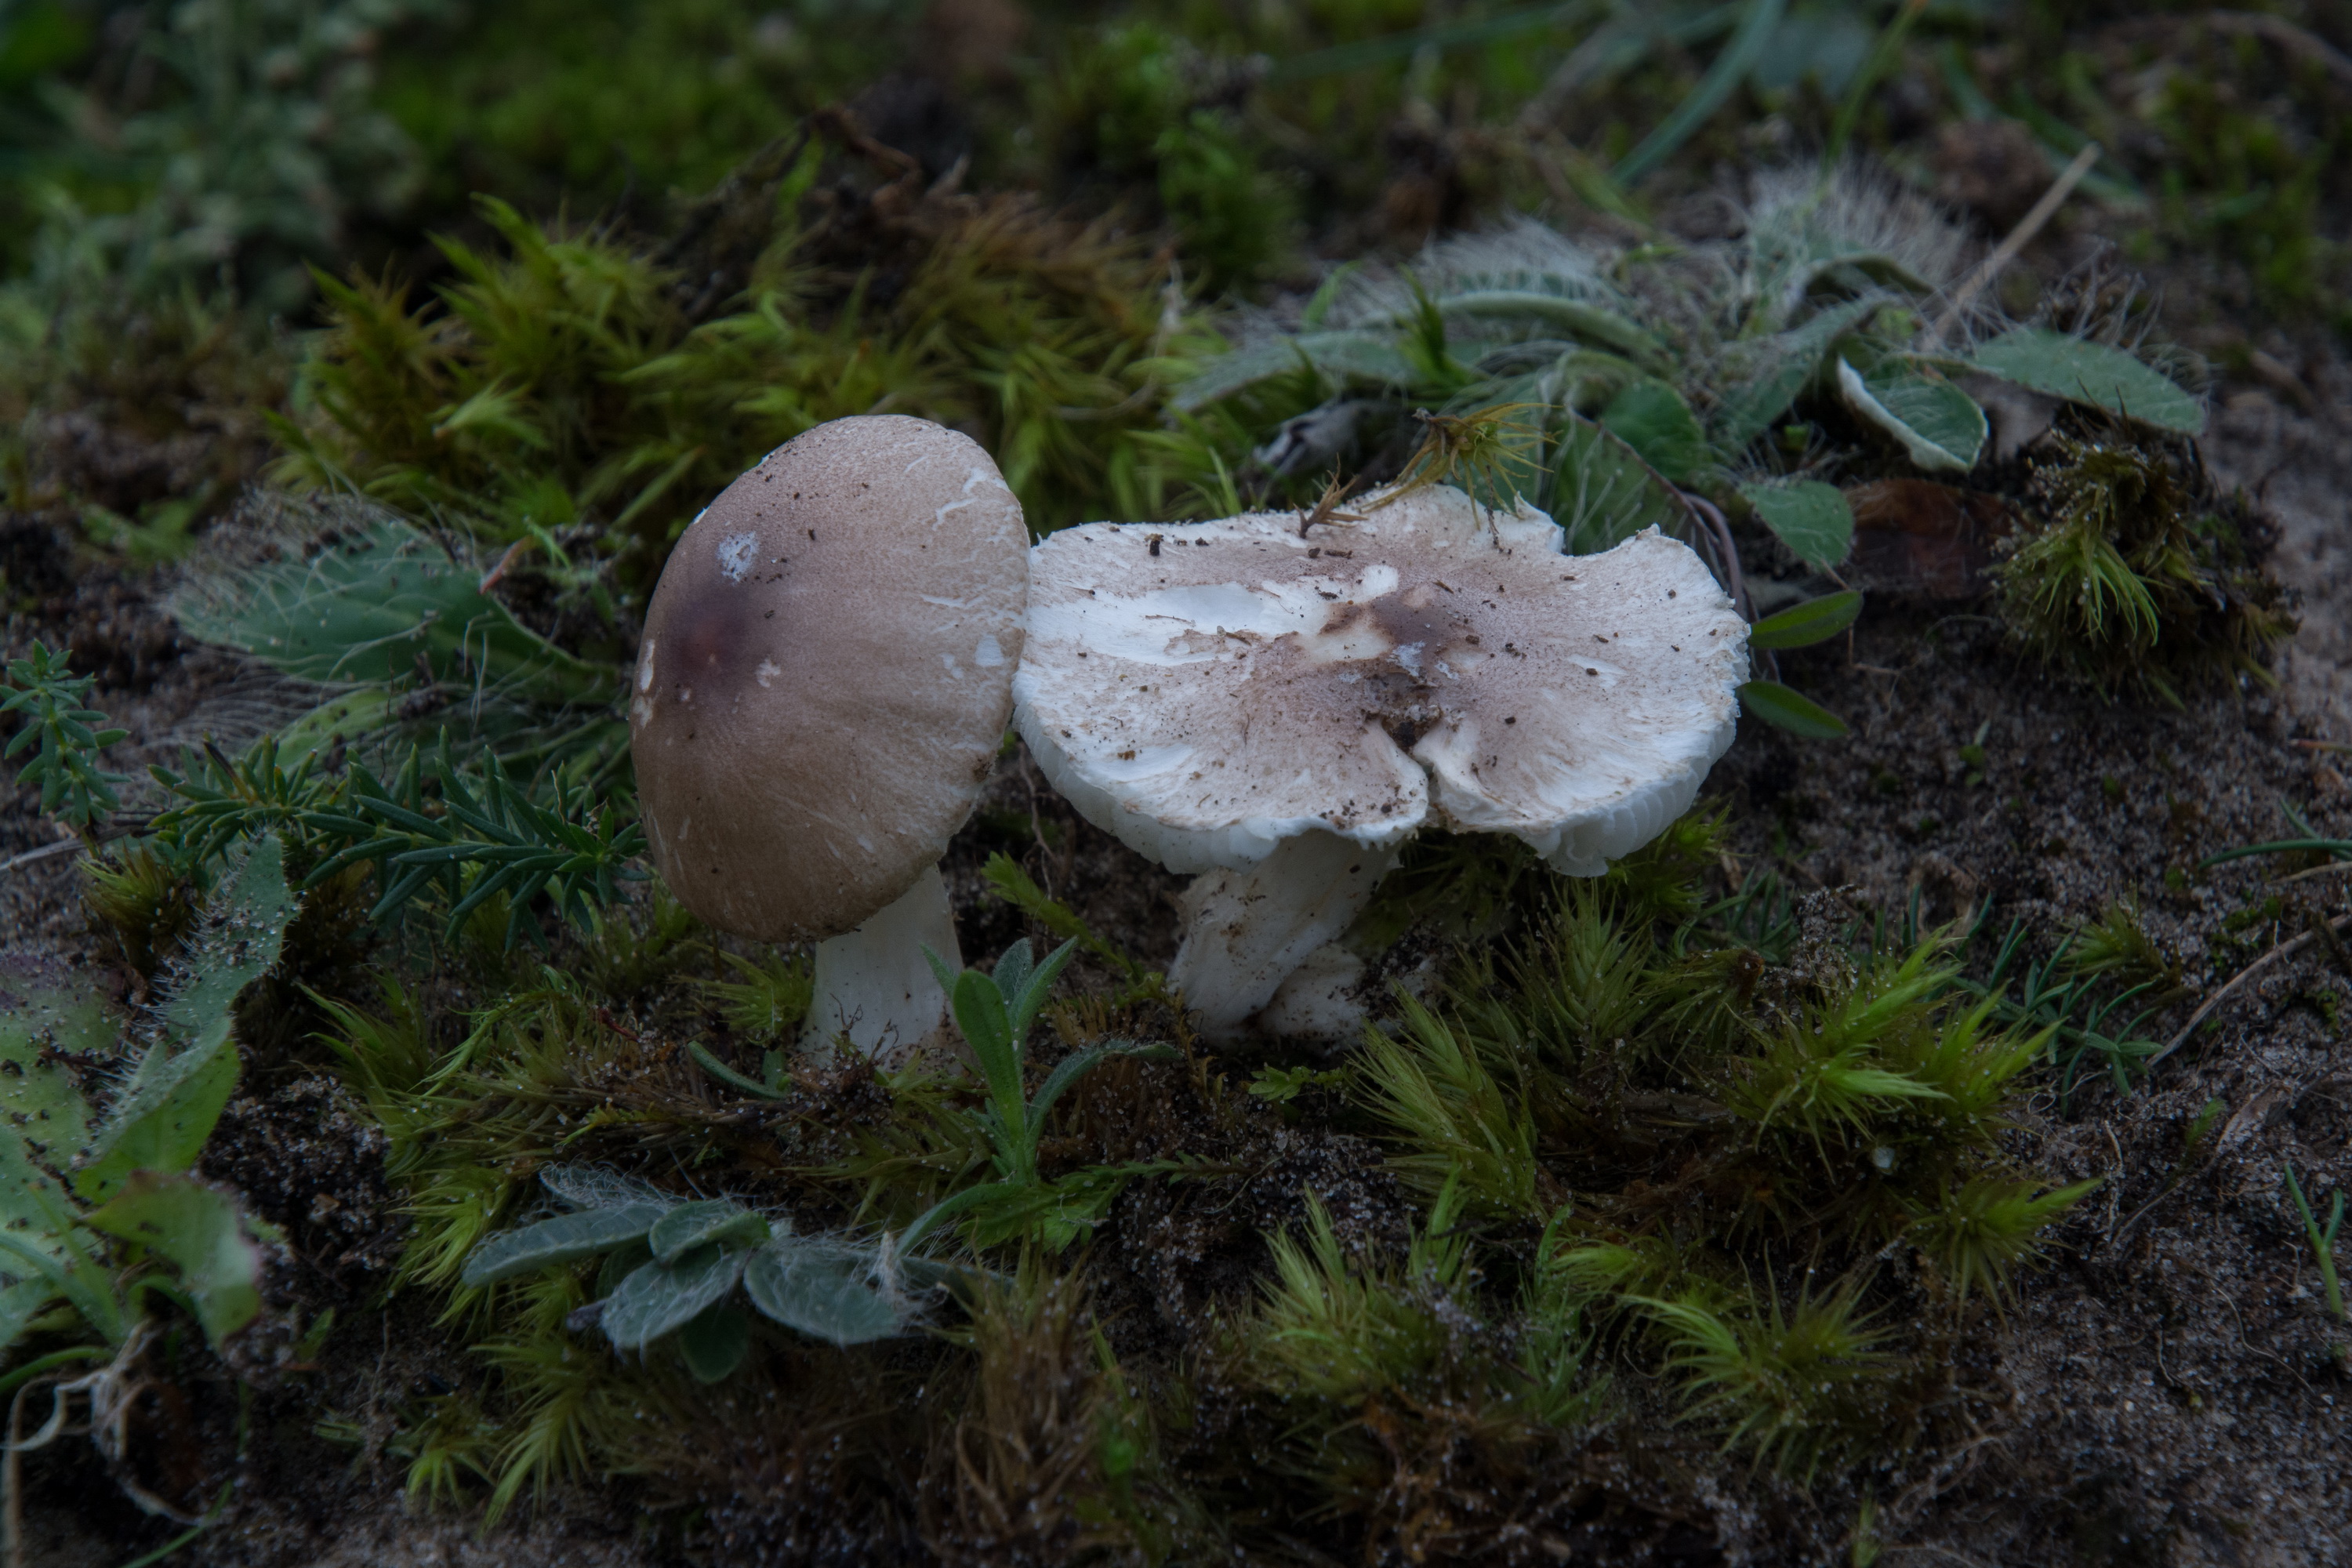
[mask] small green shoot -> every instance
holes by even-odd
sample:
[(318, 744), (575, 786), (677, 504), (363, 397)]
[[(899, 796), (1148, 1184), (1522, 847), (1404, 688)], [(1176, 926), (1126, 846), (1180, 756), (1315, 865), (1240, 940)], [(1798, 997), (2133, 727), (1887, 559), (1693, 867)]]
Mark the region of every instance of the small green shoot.
[(2109, 901), (2097, 920), (2080, 928), (2067, 950), (2067, 970), (2079, 976), (2106, 978), (2128, 985), (2144, 984), (2168, 994), (2179, 985), (2179, 969), (2158, 947), (2147, 932), (2137, 900), (2129, 895)]
[(1404, 1033), (1400, 1040), (1368, 1027), (1354, 1072), (1362, 1100), (1408, 1149), (1388, 1162), (1406, 1183), (1427, 1192), (1458, 1191), (1460, 1200), (1505, 1217), (1539, 1214), (1534, 1127), (1523, 1098), (1509, 1095), (1483, 1063), (1475, 1047), (1417, 1000), (1402, 997)]
[(1982, 1290), (1998, 1306), (2009, 1292), (2014, 1272), (2042, 1256), (2041, 1233), (2102, 1184), (2096, 1177), (2042, 1193), (2035, 1182), (1978, 1177), (1946, 1194), (1941, 1204), (1920, 1218), (1914, 1238), (1922, 1253), (1937, 1266), (1957, 1300)]
[(2334, 1250), (2346, 1207), (2345, 1193), (2339, 1188), (2333, 1195), (2327, 1221), (2324, 1227), (2319, 1224), (2291, 1164), (2282, 1166), (2284, 1180), (2320, 1272), (2326, 1312), (2341, 1326), (2349, 1323)]
[(756, 1043), (779, 1042), (806, 1015), (813, 994), (813, 963), (804, 956), (776, 952), (759, 962), (722, 950), (717, 955), (741, 978), (738, 981), (709, 980), (699, 983), (700, 991), (717, 1004), (730, 1029)]
[(1904, 1371), (1903, 1358), (1887, 1347), (1888, 1331), (1870, 1324), (1852, 1289), (1801, 1295), (1790, 1309), (1767, 1286), (1761, 1310), (1728, 1310), (1710, 1292), (1694, 1289), (1670, 1299), (1637, 1299), (1668, 1344), (1667, 1369), (1681, 1375), (1688, 1405), (1685, 1418), (1721, 1426), (1726, 1449), (1747, 1449), (1760, 1462), (1803, 1479), (1877, 1434), (1887, 1384)]
[(997, 1149), (997, 1168), (1003, 1180), (1024, 1184), (1037, 1181), (1036, 1145), (1052, 1106), (1076, 1079), (1099, 1061), (1100, 1052), (1082, 1053), (1066, 1060), (1032, 1099), (1025, 1092), (1022, 1075), (1027, 1035), (1057, 977), (1076, 951), (1076, 941), (1066, 942), (1038, 964), (1025, 937), (1009, 947), (991, 973), (970, 969), (952, 973), (936, 953), (925, 952), (950, 1003), (954, 1016), (980, 1066), (992, 1102), (985, 1116)]
[(1309, 1192), (1302, 1237), (1286, 1229), (1267, 1237), (1274, 1270), (1256, 1324), (1254, 1349), (1277, 1385), (1347, 1404), (1387, 1389), (1408, 1386), (1437, 1368), (1450, 1352), (1465, 1303), (1458, 1299), (1474, 1279), (1466, 1236), (1457, 1227), (1464, 1194), (1452, 1183), (1444, 1187), (1402, 1260), (1353, 1262), (1337, 1237), (1328, 1209)]
[(1160, 1054), (1117, 1041), (1085, 1047), (1062, 1059), (1033, 1096), (1026, 1092), (1023, 1071), (1028, 1034), (1058, 976), (1078, 949), (1075, 937), (1037, 963), (1024, 937), (1008, 948), (992, 971), (951, 972), (935, 952), (924, 951), (982, 1073), (988, 1098), (984, 1110), (968, 1114), (990, 1143), (997, 1180), (962, 1190), (935, 1204), (900, 1236), (899, 1245), (909, 1252), (943, 1220), (966, 1212), (975, 1213), (974, 1239), (980, 1246), (1034, 1230), (1058, 1248), (1097, 1223), (1129, 1178), (1172, 1166), (1097, 1167), (1050, 1184), (1041, 1179), (1038, 1145), (1053, 1106), (1084, 1076), (1113, 1055)]
[(1959, 981), (1971, 993), (1995, 1001), (1999, 1017), (2013, 1027), (2045, 1031), (2051, 1062), (2061, 1069), (2059, 1090), (2063, 1102), (2085, 1067), (2105, 1066), (2118, 1092), (2129, 1093), (2134, 1068), (2161, 1049), (2160, 1044), (2137, 1033), (2158, 1008), (2146, 1005), (2126, 1017), (2128, 1004), (2149, 1001), (2155, 983), (2146, 980), (2109, 995), (2100, 995), (2103, 975), (2084, 973), (2075, 967), (2072, 954), (2078, 937), (2071, 936), (2042, 963), (2026, 962), (2015, 980), (2016, 994), (2011, 995), (2011, 976), (2027, 935), (2022, 921), (2013, 922), (2004, 936), (1990, 974), (1982, 981)]
[(106, 714), (86, 706), (83, 700), (95, 678), (69, 676), (68, 655), (37, 641), (26, 657), (8, 661), (6, 671), (11, 689), (0, 700), (0, 711), (24, 714), (24, 722), (0, 756), (10, 757), (37, 747), (19, 773), (18, 784), (40, 788), (40, 810), (84, 835), (121, 805), (115, 786), (127, 782), (129, 776), (107, 772), (97, 766), (96, 754), (127, 737), (127, 730), (110, 727)]
[(1973, 788), (1984, 783), (1989, 766), (1989, 761), (1985, 742), (1990, 729), (1990, 720), (1979, 723), (1969, 742), (1958, 749), (1958, 754), (1968, 770), (1963, 779), (1964, 785)]
[(1347, 1074), (1340, 1070), (1318, 1069), (1303, 1065), (1287, 1068), (1262, 1067), (1254, 1074), (1246, 1090), (1254, 1097), (1276, 1104), (1289, 1104), (1308, 1089), (1334, 1089), (1347, 1082)]

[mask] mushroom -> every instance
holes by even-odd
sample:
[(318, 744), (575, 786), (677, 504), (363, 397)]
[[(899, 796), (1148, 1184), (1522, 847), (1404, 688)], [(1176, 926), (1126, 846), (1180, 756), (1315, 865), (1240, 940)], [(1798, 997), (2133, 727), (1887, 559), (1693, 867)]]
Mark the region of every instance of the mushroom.
[(647, 611), (630, 706), (633, 756), (655, 863), (677, 899), (709, 925), (759, 941), (816, 941), (814, 998), (804, 1045), (841, 1036), (868, 1054), (911, 1049), (941, 1034), (946, 1003), (921, 951), (926, 944), (960, 967), (953, 921), (937, 861), (971, 810), (1000, 750), (1023, 641), (1027, 535), (1021, 509), (989, 455), (971, 438), (925, 420), (888, 415), (835, 420), (794, 437), (734, 482), (688, 528), (667, 560)]
[(1343, 525), (1268, 512), (1181, 527), (1096, 523), (1058, 532), (1032, 549), (1028, 643), (1014, 687), (1020, 731), (1049, 779), (1087, 818), (1174, 871), (1203, 873), (1181, 900), (1187, 931), (1168, 975), (1213, 1035), (1234, 1036), (1304, 966), (1307, 990), (1259, 1016), (1261, 1027), (1303, 1019), (1328, 1034), (1352, 957), (1322, 952), (1360, 913), (1411, 836), (1426, 823), (1517, 836), (1564, 874), (1593, 877), (1685, 812), (1733, 735), (1747, 628), (1696, 553), (1652, 529), (1595, 556), (1563, 556), (1560, 529), (1528, 507), (1493, 512), (1450, 487), (1391, 491)]

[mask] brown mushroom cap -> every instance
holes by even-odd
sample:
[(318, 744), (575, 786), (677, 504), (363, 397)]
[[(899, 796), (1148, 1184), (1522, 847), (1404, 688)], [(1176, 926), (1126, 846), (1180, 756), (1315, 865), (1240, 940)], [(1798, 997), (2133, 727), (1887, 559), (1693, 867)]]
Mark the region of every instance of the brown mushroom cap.
[(631, 699), (632, 749), (646, 826), (657, 868), (677, 897), (708, 923), (760, 941), (818, 940), (852, 929), (908, 889), (968, 815), (1001, 743), (1023, 643), (1028, 537), (1020, 507), (988, 453), (968, 437), (925, 420), (888, 415), (836, 420), (796, 437), (732, 484), (690, 525), (671, 553), (650, 603)]

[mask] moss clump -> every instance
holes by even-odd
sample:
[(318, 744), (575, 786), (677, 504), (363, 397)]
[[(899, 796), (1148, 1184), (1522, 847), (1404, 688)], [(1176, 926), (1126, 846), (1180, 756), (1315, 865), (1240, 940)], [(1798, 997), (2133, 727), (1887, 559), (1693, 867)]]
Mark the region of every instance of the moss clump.
[(2262, 659), (2293, 627), (2278, 606), (2278, 590), (2248, 564), (2238, 528), (2193, 492), (2168, 453), (2120, 429), (2103, 436), (2061, 435), (2054, 438), (2055, 457), (2037, 465), (2031, 486), (2037, 503), (2029, 521), (1996, 546), (1995, 577), (2000, 612), (2012, 637), (2042, 660), (2109, 692), (2145, 690), (2178, 706), (2183, 691), (2203, 680), (2242, 673), (2268, 679)]
[[(1037, 528), (1049, 530), (1145, 491), (1151, 450), (1137, 438), (1157, 418), (1161, 384), (1200, 336), (1164, 263), (1111, 225), (1058, 218), (1020, 196), (973, 198), (923, 183), (913, 163), (836, 116), (827, 126), (846, 150), (835, 164), (814, 145), (750, 188), (774, 204), (665, 254), (607, 232), (554, 233), (486, 198), (480, 211), (506, 243), (502, 257), (441, 241), (460, 278), (421, 306), (390, 279), (323, 280), (333, 324), (306, 373), (307, 408), (278, 427), (289, 453), (275, 472), (289, 484), (353, 486), (412, 511), (439, 513), (492, 543), (534, 542), (562, 567), (574, 552), (613, 559), (625, 594), (648, 588), (674, 532), (759, 455), (825, 419), (885, 411), (918, 415), (969, 430), (991, 447)], [(740, 256), (704, 253), (722, 241)]]

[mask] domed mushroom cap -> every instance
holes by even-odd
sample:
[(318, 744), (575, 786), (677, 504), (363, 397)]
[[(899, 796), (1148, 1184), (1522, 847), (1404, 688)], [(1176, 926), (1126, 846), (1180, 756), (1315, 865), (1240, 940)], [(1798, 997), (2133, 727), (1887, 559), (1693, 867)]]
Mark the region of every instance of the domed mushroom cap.
[(657, 867), (677, 898), (709, 924), (758, 940), (823, 939), (854, 927), (908, 889), (967, 816), (1000, 745), (1022, 645), (1028, 538), (1020, 507), (988, 453), (967, 437), (915, 417), (873, 416), (836, 420), (796, 437), (729, 487), (679, 539), (651, 599), (631, 696), (632, 748), (647, 831)]
[(1569, 874), (1595, 875), (1680, 816), (1733, 736), (1747, 627), (1696, 554), (1651, 530), (1596, 556), (1562, 556), (1559, 530), (1539, 513), (1488, 514), (1456, 489), (1432, 486), (1303, 538), (1299, 513), (1263, 513), (1182, 528), (1096, 524), (1059, 532), (1033, 549), (1028, 647), (1015, 686), (1022, 731), (1053, 784), (1092, 821), (1176, 871), (1249, 866), (1292, 835), (1319, 827), (1373, 848), (1396, 844), (1425, 823), (1517, 835)]

